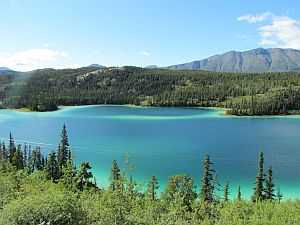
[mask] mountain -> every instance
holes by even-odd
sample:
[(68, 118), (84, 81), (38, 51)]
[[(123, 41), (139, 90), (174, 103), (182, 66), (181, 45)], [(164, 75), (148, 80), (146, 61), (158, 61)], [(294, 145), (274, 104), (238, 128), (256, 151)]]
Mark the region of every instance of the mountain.
[(6, 67), (0, 67), (0, 71), (14, 71)]
[(216, 55), (202, 60), (176, 65), (166, 67), (167, 69), (174, 70), (205, 70), (219, 72), (251, 72), (249, 73), (258, 72), (293, 71), (300, 70), (300, 51), (295, 49), (289, 49), (273, 48), (267, 49), (260, 48), (247, 51), (243, 52), (231, 51), (220, 55)]
[(87, 67), (90, 67), (101, 68), (105, 68), (105, 66), (98, 64), (92, 64)]
[(149, 65), (143, 68), (151, 69), (155, 69), (159, 67), (156, 65)]

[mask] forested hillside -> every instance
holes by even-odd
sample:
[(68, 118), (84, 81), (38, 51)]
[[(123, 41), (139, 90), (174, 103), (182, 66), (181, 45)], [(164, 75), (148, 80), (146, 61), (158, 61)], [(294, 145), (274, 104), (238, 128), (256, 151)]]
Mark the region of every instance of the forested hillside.
[(115, 104), (130, 104), (146, 106), (184, 106), (219, 107), (228, 108), (227, 113), (235, 115), (283, 115), (299, 113), (300, 107), (300, 73), (296, 72), (274, 73), (219, 73), (203, 71), (173, 71), (162, 69), (145, 69), (134, 67), (110, 68), (89, 68), (57, 70), (49, 69), (35, 71), (15, 77), (9, 73), (1, 75), (0, 95), (2, 107), (27, 108), (32, 110), (43, 111), (56, 110), (59, 105)]

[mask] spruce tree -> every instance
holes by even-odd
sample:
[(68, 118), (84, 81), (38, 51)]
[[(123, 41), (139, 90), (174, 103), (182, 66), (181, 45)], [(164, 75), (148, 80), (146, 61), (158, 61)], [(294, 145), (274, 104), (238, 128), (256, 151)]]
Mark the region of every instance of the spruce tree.
[(267, 178), (266, 181), (265, 198), (266, 199), (271, 201), (274, 200), (275, 195), (274, 193), (274, 189), (275, 185), (273, 175), (272, 167), (270, 165), (270, 169), (269, 167)]
[(229, 184), (227, 179), (224, 191), (224, 201), (228, 201), (229, 199)]
[(77, 177), (77, 187), (81, 190), (85, 189), (83, 188), (95, 187), (94, 183), (90, 180), (93, 178), (92, 172), (88, 171), (92, 168), (88, 162), (83, 162), (80, 167), (79, 170)]
[(156, 198), (156, 192), (159, 187), (158, 184), (158, 180), (156, 176), (152, 176), (148, 184), (147, 191), (147, 192), (149, 195), (149, 197), (153, 200), (157, 199)]
[(213, 202), (214, 200), (214, 183), (213, 173), (216, 171), (210, 168), (213, 163), (212, 163), (208, 154), (206, 154), (203, 163), (204, 168), (203, 175), (202, 180), (201, 178), (202, 184), (200, 191), (200, 197), (202, 201), (207, 202)]
[(36, 170), (41, 170), (43, 169), (42, 162), (42, 156), (40, 151), (40, 147), (36, 147), (36, 149), (32, 151), (33, 166), (32, 170), (33, 169), (32, 171), (34, 172)]
[(49, 155), (49, 159), (48, 159), (45, 167), (45, 171), (47, 174), (47, 178), (52, 180), (55, 181), (59, 178), (59, 171), (57, 159), (56, 153), (53, 150)]
[(241, 198), (241, 193), (240, 186), (238, 186), (238, 193), (237, 198), (240, 202)]
[(112, 191), (114, 191), (118, 189), (119, 187), (120, 189), (120, 179), (121, 175), (120, 174), (120, 170), (116, 161), (117, 160), (113, 160), (112, 166), (111, 168), (110, 179), (109, 177), (110, 181), (110, 184), (111, 182), (110, 187)]
[(75, 187), (76, 180), (77, 174), (76, 165), (75, 167), (73, 160), (74, 162), (74, 154), (72, 153), (70, 158), (68, 159), (67, 163), (67, 167), (64, 168), (63, 171), (62, 181), (67, 188), (73, 190)]
[(11, 132), (10, 131), (9, 142), (9, 162), (12, 163), (13, 158), (16, 151), (16, 148), (13, 137)]
[(278, 203), (281, 203), (282, 197), (283, 199), (283, 194), (281, 192), (279, 186), (277, 189), (276, 199), (277, 198)]
[(12, 161), (12, 165), (16, 167), (17, 170), (20, 170), (24, 168), (23, 154), (21, 150), (21, 145), (18, 145), (17, 148), (16, 152), (14, 154)]
[(61, 169), (67, 166), (67, 161), (69, 157), (69, 147), (68, 136), (66, 126), (64, 123), (63, 128), (61, 134), (61, 140), (59, 144), (58, 151), (58, 163)]
[(260, 201), (264, 200), (265, 196), (264, 195), (264, 182), (265, 180), (263, 171), (264, 157), (263, 152), (261, 152), (259, 158), (258, 168), (258, 172), (256, 178), (254, 190), (254, 195), (253, 193), (252, 200), (255, 201)]

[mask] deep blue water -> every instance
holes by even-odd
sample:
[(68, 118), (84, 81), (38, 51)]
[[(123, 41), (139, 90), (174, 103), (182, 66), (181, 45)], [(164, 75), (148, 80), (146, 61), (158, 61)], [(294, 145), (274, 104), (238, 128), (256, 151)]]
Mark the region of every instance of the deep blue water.
[(97, 183), (101, 186), (108, 186), (108, 176), (112, 160), (116, 159), (121, 166), (128, 152), (131, 161), (135, 164), (133, 175), (139, 181), (146, 181), (153, 175), (158, 176), (162, 188), (166, 182), (168, 176), (183, 173), (187, 173), (194, 178), (199, 189), (202, 172), (202, 161), (205, 153), (209, 153), (214, 164), (222, 189), (227, 178), (229, 181), (231, 197), (236, 197), (237, 185), (241, 186), (242, 194), (246, 199), (251, 195), (256, 174), (259, 151), (265, 152), (265, 173), (271, 164), (274, 172), (276, 187), (280, 186), (285, 198), (300, 198), (300, 118), (296, 117), (224, 117), (219, 115), (223, 111), (191, 108), (147, 108), (123, 106), (86, 106), (65, 108), (56, 112), (38, 113), (24, 113), (8, 110), (0, 110), (0, 138), (8, 138), (10, 130), (18, 144), (22, 141), (44, 143), (40, 145), (45, 153), (56, 148), (63, 123), (67, 125), (71, 147), (74, 149), (76, 162), (89, 161), (97, 178)]

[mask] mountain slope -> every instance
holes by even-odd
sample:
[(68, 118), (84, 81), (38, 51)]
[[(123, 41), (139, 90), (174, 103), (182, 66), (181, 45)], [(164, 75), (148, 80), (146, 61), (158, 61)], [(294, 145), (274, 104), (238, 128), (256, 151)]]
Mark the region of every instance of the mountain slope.
[(293, 49), (287, 49), (275, 48), (267, 49), (259, 48), (248, 51), (242, 52), (231, 51), (220, 55), (216, 55), (209, 58), (198, 61), (194, 61), (189, 63), (174, 65), (167, 67), (168, 69), (173, 70), (205, 70), (219, 72), (266, 72), (283, 71), (287, 71), (300, 70), (300, 51)]

